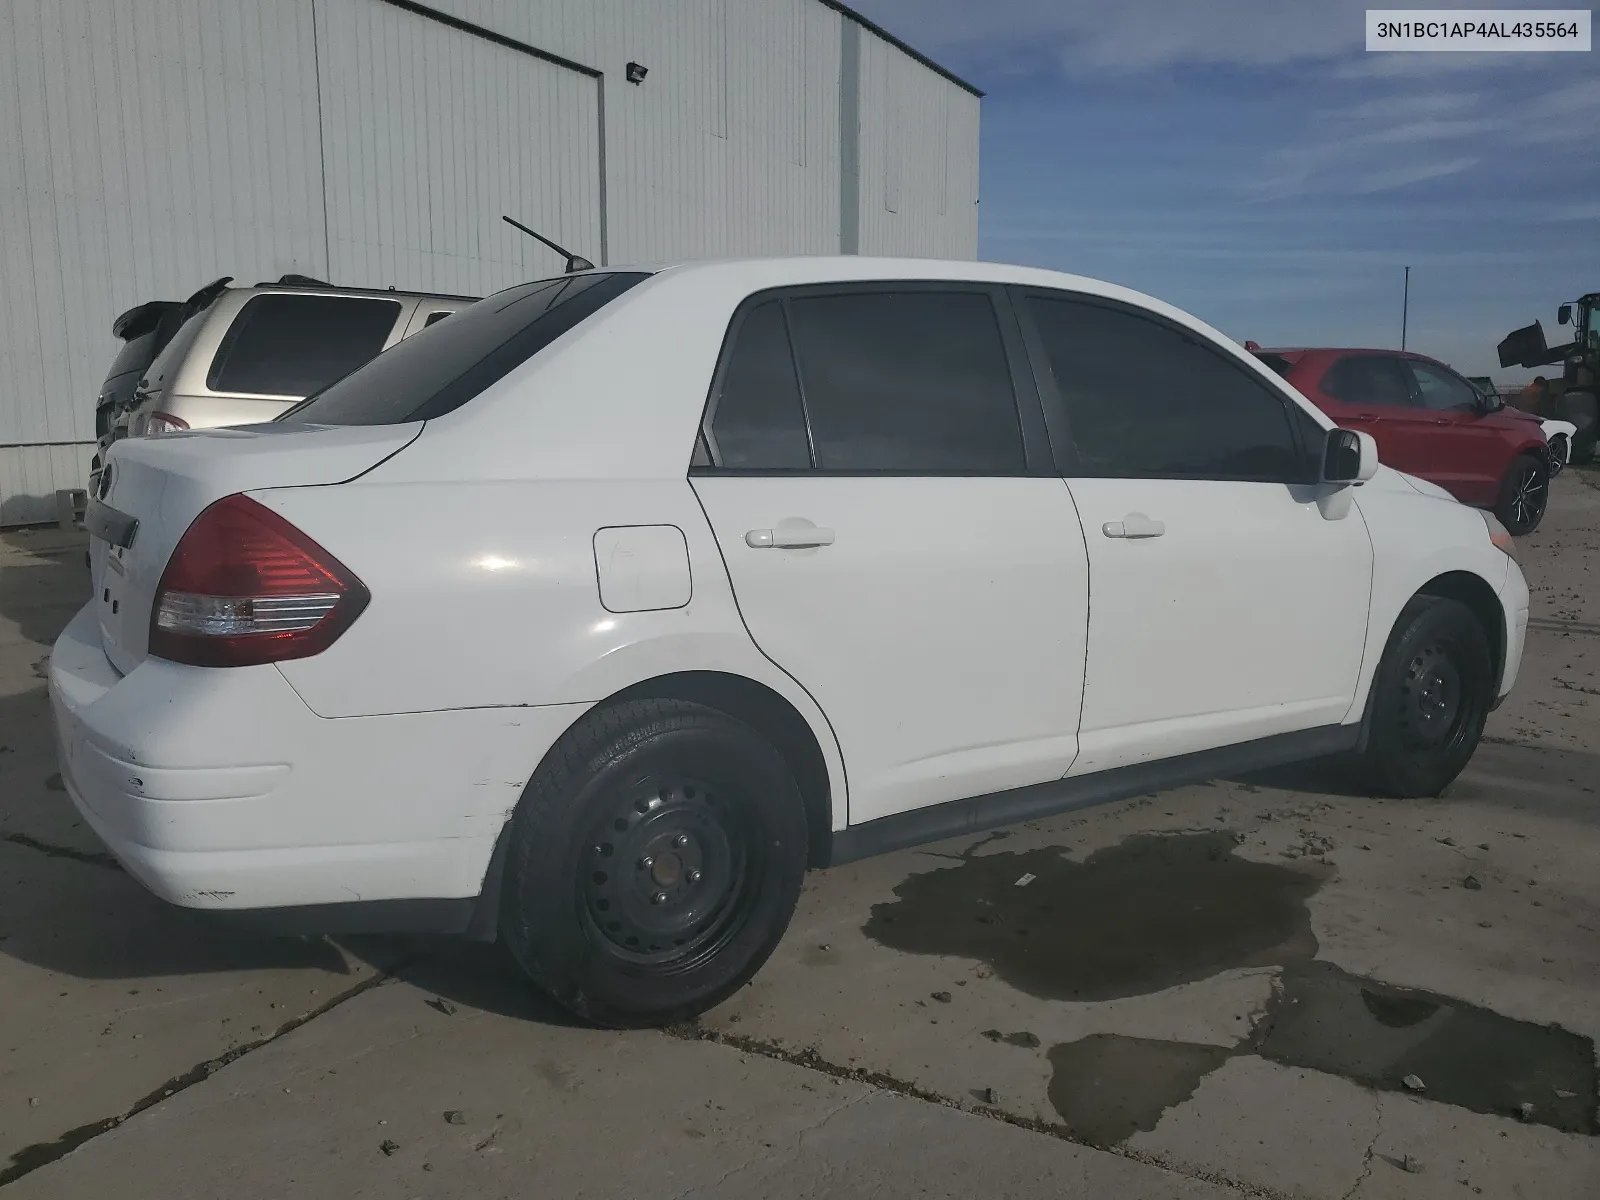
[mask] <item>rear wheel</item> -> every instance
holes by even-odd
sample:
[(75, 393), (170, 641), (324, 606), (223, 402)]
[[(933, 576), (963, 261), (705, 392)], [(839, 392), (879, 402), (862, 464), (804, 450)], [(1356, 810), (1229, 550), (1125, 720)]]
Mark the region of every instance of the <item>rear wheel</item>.
[(587, 715), (563, 738), (530, 782), (513, 819), (501, 925), (510, 951), (530, 979), (571, 1012), (597, 1024), (614, 1027), (660, 1025), (693, 1017), (720, 1002), (750, 979), (773, 951), (793, 914), (807, 860), (804, 801), (783, 757), (753, 729), (714, 709), (673, 699), (622, 703)]
[(1368, 781), (1381, 793), (1401, 797), (1430, 797), (1439, 795), (1468, 763), (1481, 738), (1495, 685), (1488, 637), (1476, 615), (1459, 601), (1419, 595), (1407, 603), (1394, 627), (1373, 683), (1368, 744), (1359, 764)]
[(1500, 497), (1494, 513), (1510, 533), (1519, 536), (1526, 535), (1536, 529), (1543, 517), (1548, 503), (1550, 472), (1547, 462), (1534, 454), (1526, 454), (1516, 458), (1503, 481)]

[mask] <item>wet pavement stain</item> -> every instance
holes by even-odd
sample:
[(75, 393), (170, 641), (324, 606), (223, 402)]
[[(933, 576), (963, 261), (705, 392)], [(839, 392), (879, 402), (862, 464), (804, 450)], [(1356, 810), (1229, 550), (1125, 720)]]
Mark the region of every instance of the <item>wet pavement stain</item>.
[(1053, 1047), (1048, 1057), (1054, 1071), (1048, 1089), (1049, 1101), (1074, 1135), (1090, 1145), (1109, 1148), (1135, 1133), (1152, 1131), (1166, 1110), (1190, 1098), (1202, 1080), (1234, 1054), (1231, 1048), (1104, 1034)]
[[(1380, 984), (1319, 961), (1307, 902), (1333, 871), (1301, 862), (1292, 867), (1238, 858), (1231, 833), (1138, 835), (1075, 864), (1059, 848), (982, 854), (971, 848), (954, 864), (907, 878), (895, 890), (896, 900), (874, 906), (863, 932), (886, 948), (981, 961), (1010, 986), (1040, 999), (1099, 1002), (1152, 993), (1240, 968), (1279, 966), (1273, 997), (1246, 1039), (1231, 1048), (1100, 1034), (1050, 1048), (1050, 1102), (1074, 1134), (1095, 1145), (1111, 1145), (1158, 1122), (1163, 1112), (1191, 1097), (1205, 1076), (1234, 1056), (1247, 1055), (1339, 1076), (1379, 1091), (1406, 1091), (1407, 1075), (1423, 1081), (1422, 1099), (1577, 1133), (1600, 1133), (1600, 1091), (1591, 1039), (1559, 1029), (1520, 1022), (1451, 998)], [(984, 1030), (989, 1040), (1025, 1047), (1032, 1035)]]
[(1261, 1025), (1256, 1053), (1271, 1061), (1338, 1075), (1378, 1090), (1405, 1090), (1404, 1078), (1414, 1076), (1422, 1082), (1426, 1099), (1482, 1113), (1516, 1117), (1531, 1103), (1525, 1121), (1568, 1132), (1588, 1134), (1600, 1132), (1594, 1047), (1591, 1039), (1554, 1027), (1522, 1022), (1446, 997), (1391, 987), (1349, 974), (1326, 962), (1305, 962), (1288, 965), (1281, 978), (1282, 989)]
[(1275, 965), (1314, 958), (1318, 945), (1311, 930), (1307, 901), (1331, 872), (1301, 866), (1293, 868), (1237, 858), (1231, 833), (1136, 836), (1076, 864), (1056, 849), (965, 855), (959, 864), (911, 876), (895, 888), (896, 900), (874, 906), (863, 933), (886, 947), (913, 953), (968, 958), (988, 964), (1003, 981), (1032, 996), (1054, 1000), (1101, 1001), (1151, 993), (1239, 968)]

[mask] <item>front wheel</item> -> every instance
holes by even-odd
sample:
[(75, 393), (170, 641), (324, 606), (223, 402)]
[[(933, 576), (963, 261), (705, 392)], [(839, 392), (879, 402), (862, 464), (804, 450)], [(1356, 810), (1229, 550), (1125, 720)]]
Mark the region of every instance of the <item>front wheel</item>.
[(1570, 452), (1567, 435), (1563, 434), (1557, 434), (1549, 440), (1550, 465), (1549, 472), (1552, 478), (1559, 474), (1568, 461)]
[(1495, 684), (1488, 637), (1476, 615), (1460, 602), (1440, 597), (1416, 596), (1404, 607), (1392, 633), (1372, 686), (1369, 739), (1359, 765), (1370, 783), (1382, 794), (1400, 797), (1438, 796), (1466, 766), (1481, 739)]
[(720, 711), (678, 700), (640, 700), (601, 708), (584, 716), (559, 742), (531, 780), (513, 817), (501, 926), (509, 950), (531, 980), (565, 1008), (598, 1025), (621, 1028), (668, 1024), (697, 1016), (745, 985), (776, 947), (794, 911), (807, 861), (807, 826), (802, 796), (783, 756), (753, 729)]
[(1518, 457), (1512, 464), (1503, 482), (1495, 514), (1510, 533), (1519, 537), (1533, 532), (1542, 520), (1548, 504), (1550, 473), (1547, 461), (1533, 454), (1526, 454)]

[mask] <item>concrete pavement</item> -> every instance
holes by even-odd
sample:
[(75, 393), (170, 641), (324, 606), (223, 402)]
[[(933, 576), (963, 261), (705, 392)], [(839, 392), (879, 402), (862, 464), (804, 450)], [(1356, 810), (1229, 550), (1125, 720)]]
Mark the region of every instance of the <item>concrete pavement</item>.
[(270, 942), (223, 935), (150, 899), (104, 857), (55, 789), (38, 660), (82, 593), (81, 550), (57, 534), (10, 535), (0, 554), (0, 775), (0, 1176), (17, 1197), (142, 1196), (715, 1196), (1592, 1197), (1600, 1194), (1594, 1043), (1600, 1032), (1600, 774), (1600, 608), (1589, 578), (1600, 542), (1600, 489), (1569, 471), (1541, 531), (1523, 542), (1536, 619), (1520, 683), (1469, 770), (1440, 802), (1373, 801), (1325, 771), (1217, 782), (811, 875), (789, 936), (753, 985), (691, 1029), (622, 1035), (575, 1029), (534, 1000), (488, 948), (396, 940)]

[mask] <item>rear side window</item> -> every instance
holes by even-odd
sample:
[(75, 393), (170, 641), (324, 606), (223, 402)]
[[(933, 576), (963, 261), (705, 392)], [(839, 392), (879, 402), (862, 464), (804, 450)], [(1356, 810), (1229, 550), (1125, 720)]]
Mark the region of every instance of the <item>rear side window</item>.
[(773, 299), (751, 309), (739, 325), (714, 402), (711, 429), (721, 467), (736, 470), (783, 470), (810, 469), (812, 462), (803, 408), (782, 304)]
[(187, 318), (164, 348), (158, 354), (144, 374), (151, 390), (163, 390), (169, 386), (198, 339), (199, 335), (209, 316), (209, 309), (204, 309)]
[(424, 328), (431, 326), (452, 315), (453, 310), (445, 310), (431, 313), (425, 320)]
[(319, 390), (379, 354), (402, 310), (398, 301), (341, 296), (268, 294), (254, 297), (245, 304), (224, 337), (207, 375), (207, 385), (211, 391), (301, 397)]
[(1369, 354), (1347, 356), (1338, 360), (1328, 370), (1321, 384), (1321, 390), (1336, 399), (1349, 403), (1385, 406), (1410, 406), (1412, 402), (1410, 387), (1403, 364), (1397, 358)]
[(1166, 478), (1291, 482), (1306, 478), (1309, 463), (1292, 423), (1289, 404), (1254, 376), (1190, 333), (1130, 310), (1090, 301), (1033, 296), (1027, 301), (1066, 411), (1076, 472), (1087, 477)]
[(1025, 458), (1015, 396), (997, 316), (986, 292), (888, 290), (796, 297), (788, 301), (791, 331), (818, 470), (1005, 476), (1025, 474)]
[(601, 308), (649, 276), (639, 271), (572, 275), (520, 285), (495, 294), (402, 341), (343, 378), (281, 415), (278, 420), (334, 425), (383, 425), (430, 419), (457, 409)]

